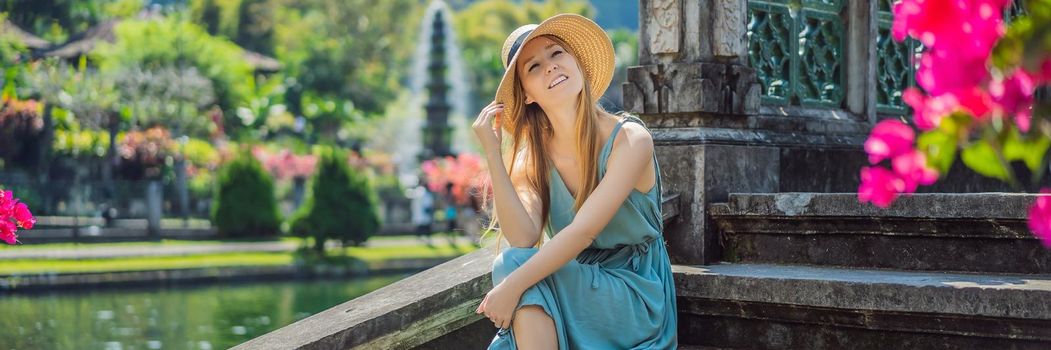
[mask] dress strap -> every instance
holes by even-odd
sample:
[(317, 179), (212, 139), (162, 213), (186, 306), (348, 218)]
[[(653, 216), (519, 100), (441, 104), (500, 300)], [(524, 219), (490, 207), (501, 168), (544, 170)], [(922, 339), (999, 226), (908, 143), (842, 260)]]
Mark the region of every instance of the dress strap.
[(608, 159), (612, 150), (613, 145), (616, 137), (619, 131), (622, 127), (624, 123), (628, 121), (628, 117), (618, 122), (612, 130), (611, 135), (607, 139), (600, 152), (599, 157), (599, 172), (600, 177), (604, 175), (606, 171)]
[[(648, 129), (645, 123), (635, 115), (625, 113), (619, 115), (624, 118), (617, 123), (613, 129), (612, 133), (603, 147), (600, 153), (599, 162), (599, 170), (598, 174), (600, 178), (605, 175), (608, 159), (610, 155), (615, 138), (622, 126), (627, 122), (634, 122), (639, 124)], [(663, 193), (662, 183), (659, 164), (656, 155), (654, 151), (653, 159), (656, 184), (655, 206), (658, 213), (660, 212)], [(662, 220), (659, 213), (656, 220)]]

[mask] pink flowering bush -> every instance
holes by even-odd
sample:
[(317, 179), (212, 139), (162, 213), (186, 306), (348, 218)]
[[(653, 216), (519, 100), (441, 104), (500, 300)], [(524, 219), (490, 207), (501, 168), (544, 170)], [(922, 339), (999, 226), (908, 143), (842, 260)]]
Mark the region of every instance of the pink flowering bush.
[(487, 174), (482, 161), (478, 155), (466, 153), (462, 153), (455, 157), (438, 158), (425, 161), (421, 164), (426, 180), (426, 185), (431, 192), (447, 195), (447, 184), (452, 184), (451, 193), (457, 205), (469, 205), (471, 196), (480, 196), (478, 189), (483, 188)]
[(125, 179), (133, 180), (150, 179), (160, 179), (167, 162), (167, 158), (173, 156), (176, 152), (177, 148), (176, 142), (172, 139), (169, 131), (163, 127), (155, 126), (142, 131), (129, 131), (118, 141), (117, 152), (120, 158), (118, 169), (119, 174)]
[(16, 232), (19, 227), (26, 230), (32, 229), (36, 221), (26, 205), (13, 196), (12, 191), (4, 191), (0, 190), (0, 239), (10, 245), (18, 242)]
[(0, 158), (11, 163), (23, 163), (30, 160), (31, 154), (29, 145), (41, 137), (44, 124), (42, 115), (43, 105), (35, 100), (21, 100), (4, 94), (0, 99)]
[(286, 149), (273, 153), (269, 152), (261, 146), (252, 147), (252, 154), (258, 159), (265, 169), (277, 179), (282, 180), (296, 178), (308, 178), (314, 174), (317, 163), (317, 156), (308, 154), (306, 155), (297, 155)]
[[(890, 206), (898, 195), (915, 192), (918, 186), (933, 184), (941, 174), (947, 172), (958, 154), (964, 164), (977, 173), (1002, 180), (1021, 189), (1010, 162), (1023, 162), (1029, 170), (1034, 182), (1044, 178), (1048, 166), (1045, 155), (1051, 143), (1051, 119), (1048, 115), (1051, 106), (1037, 103), (1035, 91), (1051, 82), (1051, 1), (1026, 1), (1027, 15), (1013, 19), (1010, 26), (1005, 25), (1003, 12), (1012, 0), (901, 0), (894, 5), (893, 37), (900, 42), (911, 36), (926, 48), (919, 57), (916, 78), (917, 86), (904, 90), (903, 101), (913, 109), (912, 126), (898, 120), (883, 120), (875, 126), (864, 146), (871, 166), (862, 168), (858, 199), (884, 208)], [(1051, 248), (1051, 196), (1051, 190), (1044, 188), (1029, 212), (1029, 226), (1045, 245)]]

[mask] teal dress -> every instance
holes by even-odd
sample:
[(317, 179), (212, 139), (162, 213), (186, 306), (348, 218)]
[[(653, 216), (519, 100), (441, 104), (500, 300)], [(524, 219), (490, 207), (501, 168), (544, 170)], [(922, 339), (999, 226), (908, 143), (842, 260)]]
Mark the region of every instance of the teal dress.
[[(654, 157), (657, 180), (652, 189), (646, 193), (633, 189), (612, 219), (588, 248), (564, 266), (524, 292), (517, 307), (539, 304), (554, 321), (560, 349), (673, 349), (677, 347), (676, 302), (670, 262), (662, 236), (661, 185), (659, 167)], [(555, 234), (570, 224), (574, 216), (573, 199), (555, 168), (551, 165), (551, 206), (549, 235)], [(495, 286), (537, 252), (538, 248), (507, 248), (494, 260), (492, 280)], [(629, 116), (616, 125), (599, 155), (598, 177), (605, 176), (607, 161), (617, 132), (626, 121), (642, 122), (635, 117)], [(498, 330), (488, 349), (516, 349), (513, 330)]]

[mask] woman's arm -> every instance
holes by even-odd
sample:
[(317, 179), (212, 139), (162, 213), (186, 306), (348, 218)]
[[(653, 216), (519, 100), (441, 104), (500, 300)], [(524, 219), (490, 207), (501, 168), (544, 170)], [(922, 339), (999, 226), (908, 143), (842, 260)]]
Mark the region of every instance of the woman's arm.
[(541, 237), (541, 200), (528, 185), (522, 170), (528, 168), (519, 161), (514, 176), (508, 173), (499, 154), (487, 154), (494, 195), (494, 207), (501, 231), (512, 247), (534, 247)]
[(532, 247), (539, 241), (541, 234), (541, 218), (542, 204), (538, 196), (530, 189), (522, 171), (522, 166), (516, 167), (515, 174), (509, 174), (503, 161), (500, 150), (501, 136), (499, 116), (503, 109), (503, 104), (492, 102), (482, 110), (472, 127), (483, 146), (492, 181), (495, 213), (501, 230), (511, 246), (518, 247)]
[(644, 174), (653, 167), (648, 167), (653, 154), (653, 141), (647, 130), (639, 124), (625, 124), (623, 135), (614, 142), (613, 152), (607, 164), (607, 171), (596, 188), (586, 200), (571, 223), (556, 235), (525, 263), (509, 275), (504, 281), (511, 290), (519, 294), (560, 268), (587, 248), (608, 223)]

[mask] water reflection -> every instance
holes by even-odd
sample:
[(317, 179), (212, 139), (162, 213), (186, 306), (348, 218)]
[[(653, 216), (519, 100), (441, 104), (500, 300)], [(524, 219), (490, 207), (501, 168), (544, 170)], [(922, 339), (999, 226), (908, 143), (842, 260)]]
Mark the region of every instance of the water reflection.
[(187, 287), (89, 290), (73, 293), (39, 293), (32, 295), (10, 295), (0, 297), (0, 348), (9, 349), (226, 349), (401, 279), (403, 275), (320, 281), (292, 281), (227, 284)]

